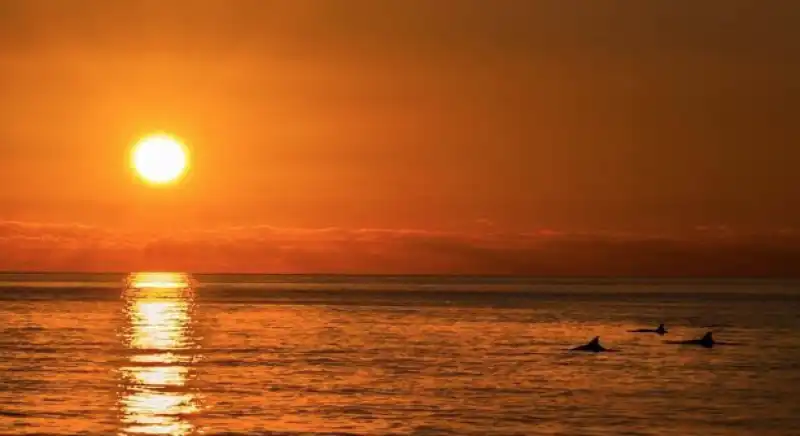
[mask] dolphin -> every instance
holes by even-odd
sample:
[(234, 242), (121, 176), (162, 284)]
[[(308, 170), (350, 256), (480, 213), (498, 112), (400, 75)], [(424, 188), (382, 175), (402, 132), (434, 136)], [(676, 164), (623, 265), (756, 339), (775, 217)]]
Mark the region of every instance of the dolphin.
[(643, 329), (629, 330), (629, 332), (634, 333), (655, 333), (662, 336), (668, 332), (663, 323), (662, 323), (655, 329)]
[(712, 332), (707, 332), (701, 339), (697, 339), (681, 341), (676, 342), (680, 344), (693, 345), (697, 345), (701, 346), (705, 348), (713, 348), (715, 343)]
[(681, 341), (664, 341), (667, 343), (672, 344), (695, 345), (701, 346), (705, 348), (712, 348), (716, 345), (739, 345), (741, 344), (730, 342), (721, 342), (713, 340), (713, 334), (709, 331), (700, 339), (687, 340)]
[(589, 343), (571, 349), (570, 351), (595, 352), (595, 353), (600, 352), (612, 352), (617, 350), (608, 349), (602, 346), (599, 341), (599, 336), (594, 337)]

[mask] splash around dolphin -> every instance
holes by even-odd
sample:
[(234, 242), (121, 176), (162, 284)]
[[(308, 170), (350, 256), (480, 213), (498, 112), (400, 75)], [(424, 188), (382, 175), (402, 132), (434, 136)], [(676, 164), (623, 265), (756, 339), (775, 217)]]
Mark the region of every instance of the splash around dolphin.
[(700, 346), (706, 348), (712, 348), (718, 345), (740, 345), (737, 343), (729, 342), (725, 342), (715, 341), (713, 337), (713, 333), (709, 330), (702, 338), (698, 339), (679, 341), (664, 341), (669, 344), (691, 345), (695, 345)]
[(601, 352), (615, 352), (618, 350), (608, 349), (602, 346), (599, 341), (599, 336), (595, 336), (589, 343), (573, 348), (568, 351), (592, 352), (596, 353)]
[(662, 336), (668, 332), (667, 328), (666, 330), (664, 323), (660, 324), (659, 324), (658, 328), (654, 329), (641, 329), (629, 330), (630, 333), (655, 333)]

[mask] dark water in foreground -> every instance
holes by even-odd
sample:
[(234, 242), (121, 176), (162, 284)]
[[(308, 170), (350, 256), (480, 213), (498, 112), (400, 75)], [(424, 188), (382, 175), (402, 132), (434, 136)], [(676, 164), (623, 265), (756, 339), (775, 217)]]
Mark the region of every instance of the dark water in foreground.
[[(604, 435), (800, 435), (800, 282), (760, 281), (555, 280), (413, 277), (269, 277), (199, 276), (199, 286), (184, 287), (180, 275), (138, 276), (127, 290), (121, 275), (0, 275), (0, 434), (140, 434), (163, 435), (215, 434), (516, 435), (547, 434)], [(700, 337), (711, 325), (717, 339), (743, 345), (706, 349), (664, 344), (662, 340)], [(597, 336), (621, 353), (592, 355), (567, 353), (563, 350)], [(663, 320), (672, 331), (665, 337), (625, 333), (629, 329), (656, 325)]]

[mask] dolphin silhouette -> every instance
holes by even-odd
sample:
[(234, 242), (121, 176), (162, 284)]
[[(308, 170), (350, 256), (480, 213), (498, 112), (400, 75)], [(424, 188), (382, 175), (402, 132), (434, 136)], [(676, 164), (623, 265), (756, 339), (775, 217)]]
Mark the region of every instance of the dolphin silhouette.
[(668, 332), (663, 323), (662, 323), (655, 329), (643, 329), (629, 330), (629, 332), (634, 333), (655, 333), (662, 336)]
[(726, 342), (719, 342), (714, 340), (712, 332), (708, 331), (701, 339), (686, 340), (682, 341), (664, 341), (667, 343), (672, 344), (695, 345), (701, 346), (705, 348), (712, 348), (716, 345), (740, 345), (736, 343)]
[(595, 336), (589, 343), (571, 349), (570, 351), (595, 352), (595, 353), (600, 352), (612, 352), (617, 350), (608, 349), (602, 346), (599, 341), (599, 336)]

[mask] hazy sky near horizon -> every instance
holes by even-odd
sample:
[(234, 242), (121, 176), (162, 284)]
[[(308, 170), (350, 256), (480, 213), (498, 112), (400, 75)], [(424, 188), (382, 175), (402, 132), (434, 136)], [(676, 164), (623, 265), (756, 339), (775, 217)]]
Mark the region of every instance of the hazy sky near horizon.
[[(0, 7), (0, 269), (90, 269), (183, 268), (207, 270), (390, 272), (487, 272), (600, 273), (604, 271), (684, 274), (734, 245), (740, 257), (711, 261), (708, 273), (751, 271), (769, 274), (800, 259), (800, 175), (800, 3), (791, 0), (674, 2), (663, 0), (584, 2), (542, 1), (117, 1), (5, 1)], [(191, 175), (179, 186), (158, 190), (137, 183), (127, 166), (128, 149), (137, 138), (159, 130), (180, 136), (193, 151)], [(609, 257), (647, 259), (624, 265)]]

